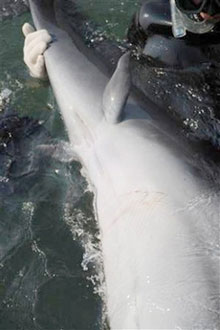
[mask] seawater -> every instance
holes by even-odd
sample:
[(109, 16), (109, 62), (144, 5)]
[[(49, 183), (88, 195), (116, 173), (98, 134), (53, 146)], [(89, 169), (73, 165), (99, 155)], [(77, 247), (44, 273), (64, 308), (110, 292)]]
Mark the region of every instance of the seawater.
[[(104, 295), (105, 288), (98, 226), (93, 213), (93, 196), (80, 172), (82, 167), (71, 158), (68, 148), (68, 138), (51, 89), (47, 82), (42, 82), (31, 78), (23, 62), (23, 37), (21, 31), (22, 24), (27, 21), (31, 22), (30, 13), (0, 22), (0, 125), (11, 125), (6, 137), (0, 134), (0, 330), (63, 329), (101, 329), (108, 328), (105, 312)], [(137, 2), (125, 0), (121, 2), (115, 1), (98, 1), (82, 0), (79, 7), (111, 37), (120, 40), (124, 38), (127, 26), (137, 6)]]

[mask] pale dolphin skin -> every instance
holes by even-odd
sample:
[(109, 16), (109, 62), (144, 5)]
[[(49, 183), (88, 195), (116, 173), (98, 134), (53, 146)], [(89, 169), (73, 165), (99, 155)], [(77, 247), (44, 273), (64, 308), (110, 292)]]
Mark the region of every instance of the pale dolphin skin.
[(83, 166), (84, 172), (94, 191), (94, 208), (100, 227), (106, 285), (106, 303), (111, 329), (219, 329), (219, 277), (218, 260), (214, 252), (218, 242), (219, 201), (218, 196), (208, 185), (206, 181), (201, 179), (187, 161), (187, 154), (181, 144), (176, 144), (147, 113), (148, 103), (144, 111), (128, 94), (130, 86), (129, 71), (129, 54), (124, 55), (120, 60), (115, 73), (110, 81), (73, 43), (67, 34), (55, 24), (52, 15), (53, 9), (51, 1), (29, 1), (36, 29), (47, 29), (56, 39), (45, 53), (47, 71), (74, 150)]

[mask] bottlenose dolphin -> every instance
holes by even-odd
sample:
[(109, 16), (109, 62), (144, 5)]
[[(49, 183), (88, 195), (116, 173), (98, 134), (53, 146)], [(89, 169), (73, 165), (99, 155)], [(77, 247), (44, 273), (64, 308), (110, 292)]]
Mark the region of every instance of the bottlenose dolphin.
[(73, 43), (67, 33), (57, 25), (54, 13), (54, 1), (30, 0), (30, 6), (36, 29), (47, 29), (54, 37), (54, 41), (45, 52), (45, 58), (48, 75), (67, 129), (73, 150), (83, 167), (84, 173), (94, 192), (94, 210), (100, 227), (106, 285), (106, 304), (111, 329), (217, 329), (219, 322), (219, 265), (216, 253), (219, 242), (218, 224), (219, 220), (219, 191), (212, 181), (202, 177), (198, 167), (194, 167), (190, 148), (172, 135), (172, 126), (170, 130), (152, 117), (152, 102), (140, 105), (130, 91), (129, 52), (122, 56), (111, 79), (83, 52), (78, 39)]

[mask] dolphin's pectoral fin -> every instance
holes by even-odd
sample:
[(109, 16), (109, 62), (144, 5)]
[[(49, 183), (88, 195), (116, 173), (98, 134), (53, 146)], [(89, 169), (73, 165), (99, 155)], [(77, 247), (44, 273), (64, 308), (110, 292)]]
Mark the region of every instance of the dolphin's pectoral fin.
[(130, 53), (129, 52), (121, 56), (119, 60), (117, 67), (112, 77), (106, 87), (103, 97), (103, 108), (105, 117), (107, 121), (113, 124), (120, 122), (122, 113), (128, 97), (130, 89), (131, 84), (131, 80), (129, 66)]

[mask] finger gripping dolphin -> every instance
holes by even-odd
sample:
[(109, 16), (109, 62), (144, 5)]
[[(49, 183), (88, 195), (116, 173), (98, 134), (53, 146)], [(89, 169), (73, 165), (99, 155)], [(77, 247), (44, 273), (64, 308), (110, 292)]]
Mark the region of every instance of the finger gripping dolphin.
[(210, 184), (199, 176), (190, 162), (191, 154), (186, 145), (174, 140), (171, 134), (149, 115), (151, 103), (140, 106), (130, 91), (129, 54), (123, 54), (111, 79), (81, 50), (79, 43), (74, 43), (65, 31), (56, 24), (53, 1), (30, 0), (32, 15), (37, 29), (46, 29), (51, 35), (55, 36), (55, 40), (44, 53), (47, 72), (66, 126), (73, 149), (82, 165), (86, 176), (94, 190), (94, 209), (100, 228), (106, 284), (106, 303), (111, 329), (217, 329), (219, 317), (218, 297), (219, 293), (218, 281), (219, 277), (218, 260), (215, 253), (218, 242), (218, 233), (219, 209), (218, 196)]

